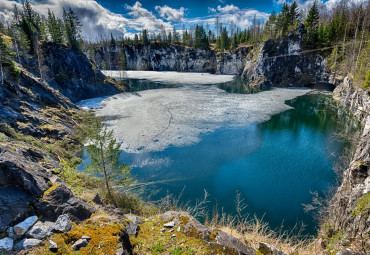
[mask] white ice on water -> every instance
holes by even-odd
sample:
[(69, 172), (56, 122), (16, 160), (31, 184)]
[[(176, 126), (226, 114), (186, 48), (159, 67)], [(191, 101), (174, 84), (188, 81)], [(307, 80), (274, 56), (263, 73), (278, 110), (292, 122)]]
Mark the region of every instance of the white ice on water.
[[(113, 130), (117, 140), (122, 141), (122, 149), (128, 152), (146, 152), (163, 150), (170, 146), (185, 146), (199, 142), (201, 134), (211, 132), (222, 127), (230, 127), (245, 126), (266, 121), (273, 115), (292, 108), (284, 103), (285, 101), (305, 94), (310, 90), (304, 89), (298, 89), (276, 88), (255, 94), (231, 94), (224, 91), (215, 86), (199, 86), (199, 80), (194, 81), (193, 75), (171, 72), (166, 72), (167, 77), (161, 79), (171, 80), (183, 84), (194, 84), (190, 86), (183, 86), (176, 88), (169, 88), (143, 91), (135, 93), (123, 93), (104, 99), (96, 109), (97, 115), (106, 116), (108, 127)], [(206, 74), (213, 80), (225, 80), (230, 78), (219, 75)], [(158, 80), (158, 72), (144, 76), (148, 79)], [(139, 74), (134, 74), (135, 77), (144, 77)], [(85, 101), (85, 105), (89, 105), (89, 103)]]
[(124, 78), (137, 79), (144, 79), (156, 82), (166, 83), (171, 84), (178, 83), (188, 85), (196, 84), (201, 85), (222, 83), (232, 81), (235, 75), (215, 75), (207, 73), (196, 73), (176, 72), (168, 71), (164, 72), (152, 71), (116, 71), (106, 70), (101, 72), (106, 75), (116, 79)]

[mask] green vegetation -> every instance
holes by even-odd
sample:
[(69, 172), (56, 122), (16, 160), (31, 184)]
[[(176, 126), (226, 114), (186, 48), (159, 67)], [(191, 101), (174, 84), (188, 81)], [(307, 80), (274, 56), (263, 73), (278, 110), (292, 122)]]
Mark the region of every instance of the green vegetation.
[(357, 207), (352, 211), (353, 215), (358, 216), (362, 216), (366, 215), (370, 213), (370, 193), (366, 193), (368, 194), (363, 195), (358, 201)]
[(0, 75), (1, 79), (0, 81), (2, 85), (5, 79), (5, 73), (8, 72), (11, 74), (18, 75), (20, 71), (16, 68), (14, 60), (15, 56), (15, 54), (11, 49), (9, 45), (9, 40), (10, 38), (0, 33)]
[(133, 180), (130, 173), (131, 169), (125, 164), (120, 162), (121, 150), (120, 152), (121, 143), (117, 143), (116, 139), (113, 136), (113, 131), (108, 131), (106, 126), (98, 119), (93, 119), (89, 126), (88, 135), (88, 143), (87, 150), (89, 154), (90, 163), (87, 169), (92, 173), (98, 175), (102, 175), (104, 180), (106, 189), (109, 197), (116, 206), (118, 205), (115, 199), (112, 187), (123, 192), (133, 186)]

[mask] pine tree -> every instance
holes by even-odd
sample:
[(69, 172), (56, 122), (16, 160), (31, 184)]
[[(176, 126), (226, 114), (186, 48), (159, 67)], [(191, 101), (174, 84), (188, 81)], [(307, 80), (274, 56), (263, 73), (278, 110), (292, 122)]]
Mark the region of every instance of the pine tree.
[(90, 163), (87, 170), (96, 175), (102, 175), (107, 193), (113, 204), (117, 206), (114, 196), (114, 186), (117, 186), (121, 189), (127, 188), (132, 184), (131, 169), (125, 164), (120, 162), (121, 150), (120, 152), (121, 144), (120, 142), (119, 144), (113, 136), (113, 131), (108, 131), (106, 126), (99, 120), (95, 119), (90, 124), (88, 131), (88, 138), (89, 142), (87, 148), (89, 155)]
[(15, 70), (15, 66), (14, 62), (15, 54), (11, 49), (8, 43), (6, 42), (5, 37), (4, 35), (0, 34), (0, 69), (1, 83), (2, 85), (5, 79), (5, 69), (7, 69), (11, 72), (13, 72)]
[(148, 34), (148, 30), (146, 29), (144, 29), (142, 33), (142, 44), (145, 45), (149, 44)]
[(297, 1), (292, 1), (294, 2), (290, 5), (289, 10), (289, 19), (290, 19), (289, 21), (291, 26), (293, 26), (295, 23), (299, 21), (300, 14), (298, 6), (299, 5), (295, 2)]
[(173, 42), (175, 43), (179, 43), (180, 37), (179, 38), (179, 34), (176, 30), (174, 26), (172, 34), (173, 38)]
[(306, 42), (307, 44), (311, 44), (313, 47), (317, 40), (317, 34), (319, 19), (319, 12), (316, 0), (315, 0), (312, 6), (309, 11), (304, 23), (307, 31)]
[(115, 37), (114, 39), (112, 32), (111, 35), (110, 46), (116, 47), (114, 46), (116, 46), (116, 42)]
[(134, 44), (138, 44), (139, 40), (138, 36), (136, 33), (134, 36)]
[(172, 42), (172, 34), (173, 33), (169, 32), (168, 37), (167, 39), (169, 40), (167, 40), (170, 45)]
[(230, 45), (230, 41), (227, 33), (226, 27), (225, 26), (222, 30), (220, 37), (220, 49), (222, 50), (229, 49)]
[(235, 33), (232, 39), (231, 38), (230, 50), (232, 50), (236, 49), (237, 45), (237, 36)]
[(63, 17), (64, 27), (66, 35), (67, 41), (70, 47), (75, 50), (80, 50), (81, 25), (79, 19), (73, 10), (70, 7), (68, 12), (67, 13), (63, 7)]
[(276, 26), (277, 30), (280, 34), (280, 36), (284, 36), (287, 34), (290, 23), (290, 11), (289, 7), (287, 3), (284, 3), (284, 4), (281, 11), (278, 15), (277, 18), (277, 22)]
[(54, 13), (49, 10), (51, 9), (48, 9), (48, 14), (47, 25), (50, 36), (52, 42), (59, 43), (63, 43), (63, 24), (61, 20), (55, 17)]

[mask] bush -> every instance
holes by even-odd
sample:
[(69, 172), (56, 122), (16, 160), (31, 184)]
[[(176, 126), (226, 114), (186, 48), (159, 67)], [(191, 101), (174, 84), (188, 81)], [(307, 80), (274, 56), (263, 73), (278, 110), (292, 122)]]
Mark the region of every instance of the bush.
[(363, 88), (368, 89), (366, 88), (370, 88), (370, 71), (368, 71), (365, 77), (365, 81), (363, 85)]

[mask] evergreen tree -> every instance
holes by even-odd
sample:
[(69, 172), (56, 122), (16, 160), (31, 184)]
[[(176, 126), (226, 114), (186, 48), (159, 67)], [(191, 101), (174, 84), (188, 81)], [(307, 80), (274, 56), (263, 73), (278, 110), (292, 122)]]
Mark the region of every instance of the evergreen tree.
[(176, 30), (174, 26), (172, 34), (173, 38), (173, 42), (175, 43), (179, 43), (180, 37), (178, 32)]
[(15, 54), (11, 49), (8, 43), (6, 42), (5, 37), (4, 35), (0, 34), (0, 69), (1, 83), (2, 85), (5, 79), (5, 69), (7, 69), (11, 72), (13, 72), (15, 70), (15, 66), (14, 62)]
[(146, 29), (144, 29), (142, 33), (142, 44), (145, 45), (149, 44), (148, 34), (148, 30)]
[(88, 138), (89, 142), (87, 148), (89, 155), (90, 163), (87, 170), (96, 175), (102, 175), (108, 196), (112, 201), (114, 205), (117, 205), (114, 195), (114, 186), (117, 186), (121, 188), (126, 188), (132, 184), (131, 169), (125, 164), (120, 162), (121, 150), (120, 152), (121, 143), (117, 143), (116, 139), (113, 136), (113, 131), (109, 131), (100, 120), (93, 120), (88, 130)]
[(188, 32), (186, 29), (183, 33), (182, 43), (183, 45), (187, 45), (188, 41), (188, 36), (189, 38)]
[(173, 33), (169, 32), (167, 40), (169, 44), (172, 43), (172, 34)]
[(138, 36), (136, 33), (134, 36), (134, 44), (138, 44), (139, 40)]
[(284, 4), (281, 11), (278, 15), (277, 17), (277, 21), (276, 28), (280, 35), (280, 36), (284, 36), (287, 34), (291, 19), (290, 18), (290, 9), (287, 3), (284, 3)]
[(49, 10), (51, 9), (48, 9), (48, 14), (47, 25), (50, 36), (51, 41), (57, 43), (62, 43), (63, 41), (63, 24), (61, 20), (55, 17), (54, 13)]
[(307, 29), (306, 42), (307, 44), (311, 44), (313, 47), (317, 40), (317, 33), (319, 21), (319, 12), (316, 0), (315, 1), (309, 11), (304, 23), (305, 25), (306, 31)]
[(237, 48), (237, 36), (235, 33), (232, 39), (231, 38), (230, 50), (233, 50)]
[(80, 50), (81, 24), (78, 17), (77, 16), (73, 10), (70, 7), (68, 13), (63, 7), (63, 19), (65, 32), (67, 40), (68, 43), (71, 48), (75, 50)]
[(276, 24), (277, 17), (275, 11), (272, 11), (272, 12), (269, 17), (268, 21), (266, 22), (264, 31), (266, 35), (270, 38), (274, 38), (275, 30), (276, 26), (275, 22)]
[(112, 32), (111, 35), (110, 46), (116, 47), (114, 46), (116, 46), (116, 42), (115, 37), (114, 39)]
[(220, 50), (222, 50), (229, 49), (230, 45), (230, 40), (228, 36), (228, 34), (225, 26), (222, 30), (220, 37)]
[(292, 1), (294, 2), (290, 5), (289, 10), (290, 25), (292, 26), (297, 22), (299, 21), (300, 14), (298, 6), (299, 5), (295, 2), (297, 1)]

